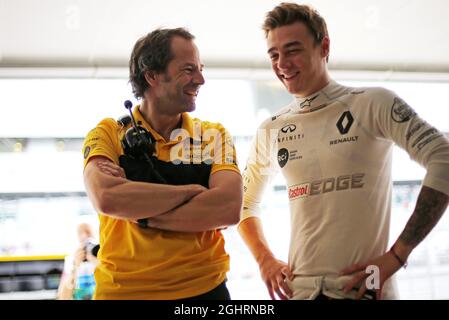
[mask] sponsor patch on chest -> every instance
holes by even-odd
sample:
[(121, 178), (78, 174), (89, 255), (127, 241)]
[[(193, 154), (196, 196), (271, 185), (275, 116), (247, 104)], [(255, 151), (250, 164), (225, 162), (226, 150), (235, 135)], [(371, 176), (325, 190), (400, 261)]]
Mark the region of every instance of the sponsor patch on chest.
[(353, 174), (348, 174), (335, 177), (326, 178), (312, 181), (291, 186), (288, 188), (288, 192), (289, 200), (294, 200), (307, 197), (338, 191), (353, 189), (363, 188), (364, 184), (365, 173), (355, 173)]

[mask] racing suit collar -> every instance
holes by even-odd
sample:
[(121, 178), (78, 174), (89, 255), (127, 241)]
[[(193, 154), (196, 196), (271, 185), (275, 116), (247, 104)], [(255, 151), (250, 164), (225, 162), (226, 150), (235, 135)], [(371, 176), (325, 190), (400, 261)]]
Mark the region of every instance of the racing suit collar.
[(332, 91), (338, 87), (338, 85), (335, 81), (331, 79), (329, 83), (324, 87), (320, 90), (306, 97), (295, 96), (296, 110), (298, 112), (310, 112), (325, 106), (327, 101), (328, 101)]

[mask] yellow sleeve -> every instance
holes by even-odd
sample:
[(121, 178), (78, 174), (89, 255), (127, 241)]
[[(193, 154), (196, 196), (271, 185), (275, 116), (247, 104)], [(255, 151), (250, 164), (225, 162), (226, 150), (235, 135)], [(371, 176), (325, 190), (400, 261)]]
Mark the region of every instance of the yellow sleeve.
[(221, 170), (229, 170), (234, 171), (240, 174), (241, 173), (238, 167), (237, 160), (236, 152), (232, 136), (229, 133), (222, 125), (218, 124), (214, 128), (217, 133), (214, 143), (214, 153), (211, 174)]
[(83, 147), (84, 163), (84, 168), (91, 158), (97, 156), (103, 156), (109, 159), (116, 164), (119, 164), (119, 156), (121, 153), (121, 147), (118, 135), (118, 123), (113, 119), (109, 118), (102, 121), (93, 129), (89, 132), (84, 141)]

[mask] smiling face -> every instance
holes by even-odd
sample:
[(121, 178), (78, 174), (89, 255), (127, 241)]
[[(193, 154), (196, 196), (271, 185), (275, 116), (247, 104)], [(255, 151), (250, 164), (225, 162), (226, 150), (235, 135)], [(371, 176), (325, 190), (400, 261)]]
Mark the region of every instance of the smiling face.
[(200, 61), (199, 52), (193, 41), (177, 36), (171, 40), (171, 51), (173, 58), (169, 63), (165, 72), (155, 75), (155, 84), (153, 84), (151, 89), (159, 106), (163, 109), (162, 112), (170, 114), (178, 114), (184, 112), (189, 112), (195, 110), (195, 102), (200, 88), (205, 82), (202, 72), (203, 66)]
[(288, 91), (293, 94), (304, 97), (312, 94), (326, 86), (329, 80), (327, 69), (326, 61), (329, 51), (329, 38), (325, 36), (320, 44), (316, 44), (310, 32), (304, 23), (300, 22), (296, 22), (289, 25), (281, 26), (269, 31), (267, 38), (268, 52), (272, 64), (272, 68), (276, 75), (285, 86)]

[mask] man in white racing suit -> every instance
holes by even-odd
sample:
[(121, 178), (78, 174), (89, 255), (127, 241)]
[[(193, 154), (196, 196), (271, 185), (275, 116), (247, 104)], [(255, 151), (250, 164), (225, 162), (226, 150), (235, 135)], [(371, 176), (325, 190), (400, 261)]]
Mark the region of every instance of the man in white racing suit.
[[(289, 3), (282, 3), (267, 14), (264, 26), (273, 70), (289, 92), (295, 95), (294, 101), (261, 124), (254, 140), (244, 174), (244, 204), (239, 231), (260, 266), (261, 274), (272, 299), (276, 295), (282, 299), (357, 299), (362, 298), (395, 299), (397, 295), (392, 275), (406, 264), (408, 256), (436, 224), (447, 207), (449, 196), (449, 141), (443, 134), (420, 118), (409, 105), (393, 92), (380, 88), (347, 88), (330, 79), (327, 68), (330, 43), (324, 19), (311, 7)], [(427, 169), (415, 210), (403, 231), (392, 247), (388, 248), (392, 183), (391, 174), (393, 143), (407, 151), (411, 158)], [(288, 265), (276, 258), (269, 248), (258, 217), (264, 189), (279, 168), (286, 180), (291, 214), (291, 235)], [(377, 281), (371, 282), (370, 275), (377, 275)]]

